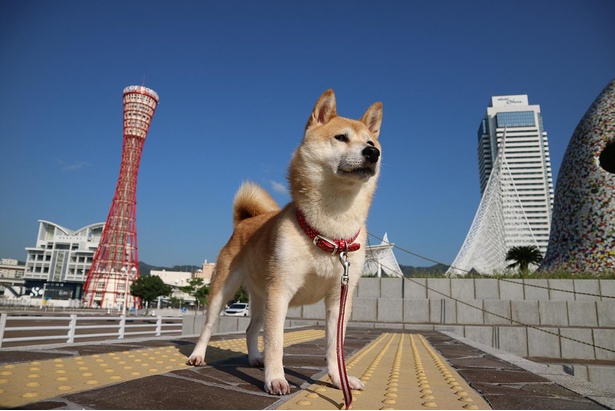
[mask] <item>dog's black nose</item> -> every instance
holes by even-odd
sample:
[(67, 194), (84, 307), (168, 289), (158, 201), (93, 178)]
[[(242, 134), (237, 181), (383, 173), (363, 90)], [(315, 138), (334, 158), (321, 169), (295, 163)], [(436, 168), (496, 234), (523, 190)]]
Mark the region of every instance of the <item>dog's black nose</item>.
[(378, 160), (380, 155), (380, 151), (375, 147), (371, 146), (366, 146), (362, 152), (363, 156), (371, 163), (376, 163)]

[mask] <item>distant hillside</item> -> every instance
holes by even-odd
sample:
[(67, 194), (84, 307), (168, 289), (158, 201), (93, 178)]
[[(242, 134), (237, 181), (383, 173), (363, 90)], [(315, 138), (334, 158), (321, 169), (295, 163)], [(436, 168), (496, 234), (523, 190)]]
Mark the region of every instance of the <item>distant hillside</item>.
[(405, 277), (419, 277), (424, 276), (433, 277), (444, 276), (449, 266), (442, 264), (437, 264), (432, 266), (426, 267), (419, 267), (399, 265)]

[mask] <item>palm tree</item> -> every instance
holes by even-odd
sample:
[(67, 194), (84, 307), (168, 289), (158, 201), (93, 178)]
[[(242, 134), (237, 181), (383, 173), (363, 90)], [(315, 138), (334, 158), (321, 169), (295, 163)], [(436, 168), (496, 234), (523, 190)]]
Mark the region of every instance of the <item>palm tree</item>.
[(513, 262), (506, 267), (513, 268), (519, 266), (519, 271), (522, 277), (527, 274), (530, 264), (538, 264), (542, 261), (543, 257), (538, 247), (533, 245), (531, 246), (516, 246), (509, 249), (504, 260)]

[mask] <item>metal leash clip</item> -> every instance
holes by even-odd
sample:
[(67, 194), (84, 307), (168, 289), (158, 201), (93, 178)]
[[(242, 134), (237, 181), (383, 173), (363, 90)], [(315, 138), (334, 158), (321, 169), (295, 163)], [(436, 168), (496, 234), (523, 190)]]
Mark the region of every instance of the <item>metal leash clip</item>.
[(349, 269), (350, 263), (348, 260), (348, 254), (347, 250), (348, 246), (346, 246), (346, 250), (341, 252), (340, 251), (339, 258), (340, 262), (344, 268), (344, 271), (341, 280), (342, 285), (348, 285), (349, 279)]

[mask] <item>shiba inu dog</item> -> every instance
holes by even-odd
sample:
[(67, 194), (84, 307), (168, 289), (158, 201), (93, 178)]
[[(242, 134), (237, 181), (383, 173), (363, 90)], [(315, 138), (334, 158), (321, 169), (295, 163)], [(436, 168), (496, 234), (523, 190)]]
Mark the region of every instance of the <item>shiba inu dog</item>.
[[(252, 183), (244, 183), (235, 196), (233, 207), (234, 231), (230, 239), (220, 252), (210, 287), (210, 298), (207, 317), (198, 341), (186, 364), (204, 365), (207, 346), (216, 320), (224, 305), (243, 283), (250, 295), (251, 320), (246, 332), (249, 361), (251, 365), (265, 367), (265, 389), (269, 394), (287, 395), (292, 390), (284, 375), (283, 362), (284, 323), (288, 307), (316, 303), (324, 298), (326, 307), (326, 360), (331, 383), (340, 388), (340, 377), (336, 361), (336, 328), (340, 305), (340, 283), (343, 270), (338, 254), (348, 250), (349, 271), (348, 294), (343, 331), (350, 316), (353, 291), (359, 280), (364, 264), (367, 233), (365, 224), (380, 170), (381, 148), (378, 140), (382, 119), (382, 105), (379, 101), (370, 106), (359, 121), (337, 116), (335, 94), (329, 89), (318, 100), (307, 123), (303, 140), (292, 156), (288, 177), (292, 201), (282, 209), (264, 189)], [(264, 327), (264, 358), (258, 350), (258, 333)], [(355, 377), (348, 377), (351, 389), (364, 389), (363, 383)]]

